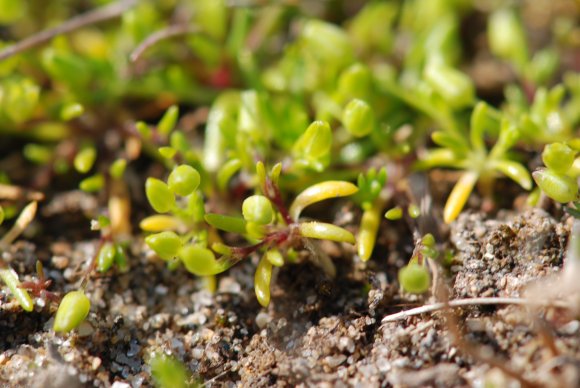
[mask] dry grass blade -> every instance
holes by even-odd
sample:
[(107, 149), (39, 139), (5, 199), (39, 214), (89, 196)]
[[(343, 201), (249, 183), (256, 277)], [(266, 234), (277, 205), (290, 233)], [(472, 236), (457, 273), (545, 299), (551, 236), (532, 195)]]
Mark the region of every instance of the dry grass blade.
[(0, 248), (4, 249), (14, 241), (26, 228), (30, 224), (34, 218), (36, 214), (37, 208), (37, 202), (35, 201), (27, 205), (22, 211), (16, 221), (14, 225), (4, 236), (0, 241)]
[(135, 0), (122, 0), (120, 1), (86, 13), (73, 18), (53, 28), (42, 31), (34, 35), (22, 40), (15, 44), (7, 47), (0, 52), (0, 61), (4, 60), (14, 55), (45, 43), (57, 36), (71, 32), (80, 28), (114, 18), (118, 17), (138, 2)]
[[(484, 305), (519, 305), (528, 306), (547, 307), (570, 308), (569, 304), (559, 301), (537, 300), (532, 300), (521, 298), (493, 297), (484, 297), (480, 298), (469, 298), (452, 300), (448, 302), (448, 306), (453, 308), (462, 307)], [(439, 311), (445, 309), (447, 303), (433, 303), (386, 316), (382, 319), (382, 323), (392, 322), (405, 319), (412, 316)]]
[(137, 62), (146, 50), (156, 44), (160, 41), (183, 35), (198, 33), (200, 29), (194, 26), (183, 25), (173, 25), (155, 32), (150, 35), (142, 42), (131, 52), (130, 57), (131, 62)]
[(11, 200), (15, 201), (24, 198), (31, 201), (40, 201), (44, 200), (44, 194), (41, 192), (29, 190), (17, 186), (5, 184), (0, 184), (0, 199)]

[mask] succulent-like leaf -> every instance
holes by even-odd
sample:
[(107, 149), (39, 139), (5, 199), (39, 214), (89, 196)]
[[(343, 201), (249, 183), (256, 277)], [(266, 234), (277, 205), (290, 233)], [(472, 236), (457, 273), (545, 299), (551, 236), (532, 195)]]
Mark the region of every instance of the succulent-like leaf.
[(479, 177), (479, 173), (472, 171), (466, 171), (457, 182), (454, 187), (447, 200), (444, 210), (444, 222), (449, 223), (456, 219), (467, 201)]
[(264, 255), (261, 259), (256, 270), (254, 278), (254, 282), (255, 292), (258, 302), (264, 307), (268, 306), (270, 302), (270, 285), (272, 274), (272, 264)]
[(300, 233), (303, 237), (329, 240), (339, 242), (344, 242), (352, 244), (355, 244), (356, 240), (353, 234), (345, 229), (332, 224), (319, 222), (303, 222), (299, 224), (299, 229)]
[(530, 190), (532, 186), (532, 179), (526, 167), (519, 163), (514, 161), (506, 160), (501, 160), (492, 163), (492, 166), (517, 183), (526, 190)]
[(410, 263), (399, 271), (398, 278), (400, 284), (405, 291), (412, 293), (418, 294), (426, 292), (430, 286), (430, 275), (428, 270), (425, 266), (414, 263)]
[(230, 216), (213, 213), (207, 213), (205, 217), (206, 222), (211, 225), (218, 229), (228, 232), (242, 234), (246, 233), (246, 222), (243, 218), (239, 217)]
[(56, 332), (68, 332), (73, 330), (79, 326), (84, 321), (90, 310), (90, 300), (84, 293), (82, 290), (70, 291), (65, 295), (60, 304), (56, 314), (53, 326), (53, 330)]
[(551, 198), (559, 202), (564, 203), (577, 200), (578, 198), (578, 188), (579, 190), (577, 179), (561, 174), (559, 174), (549, 169), (540, 169), (532, 174), (534, 179), (540, 188)]
[(176, 257), (182, 245), (181, 239), (179, 237), (176, 233), (169, 231), (164, 231), (164, 232), (153, 234), (146, 237), (145, 240), (146, 244), (161, 258), (165, 260), (171, 260)]
[(205, 276), (218, 274), (228, 269), (230, 265), (228, 261), (223, 259), (217, 260), (211, 250), (195, 245), (190, 244), (182, 247), (179, 252), (178, 255), (188, 271), (199, 276)]
[(0, 268), (0, 278), (8, 287), (10, 291), (22, 308), (26, 311), (31, 312), (34, 308), (34, 303), (28, 292), (24, 289), (20, 287), (21, 284), (19, 280), (16, 272), (11, 268)]
[(364, 211), (361, 221), (358, 237), (358, 255), (363, 261), (367, 261), (370, 258), (375, 245), (378, 230), (380, 223), (380, 213), (382, 209), (375, 206)]
[(186, 196), (192, 193), (199, 186), (200, 182), (200, 175), (197, 170), (190, 166), (185, 164), (175, 167), (171, 173), (168, 178), (168, 185), (171, 191), (177, 194), (182, 196)]
[(175, 205), (175, 197), (173, 193), (166, 184), (162, 181), (158, 179), (149, 177), (146, 181), (146, 195), (149, 202), (155, 211), (159, 213), (166, 213), (170, 211)]
[(303, 209), (310, 205), (327, 199), (348, 196), (357, 192), (358, 190), (357, 186), (349, 182), (343, 181), (325, 181), (311, 186), (303, 191), (296, 197), (291, 206), (289, 212), (291, 218), (296, 221), (299, 217)]

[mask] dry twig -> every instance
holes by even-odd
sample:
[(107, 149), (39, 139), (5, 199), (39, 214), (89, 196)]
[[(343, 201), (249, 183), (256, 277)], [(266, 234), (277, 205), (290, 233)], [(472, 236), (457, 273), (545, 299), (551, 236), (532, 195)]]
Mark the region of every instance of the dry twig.
[[(449, 301), (448, 305), (453, 308), (460, 307), (483, 305), (520, 305), (529, 306), (548, 307), (569, 308), (570, 306), (566, 303), (557, 301), (539, 300), (532, 300), (521, 298), (495, 297), (483, 297), (481, 298), (474, 298), (458, 299)], [(433, 303), (386, 316), (382, 319), (382, 323), (394, 322), (395, 321), (402, 320), (408, 317), (442, 310), (446, 307), (446, 303)]]
[(135, 0), (121, 0), (117, 2), (88, 12), (73, 18), (53, 28), (45, 30), (22, 40), (13, 45), (7, 47), (0, 52), (0, 61), (4, 60), (14, 55), (45, 43), (57, 36), (71, 32), (83, 27), (118, 17), (122, 15), (125, 11), (134, 6), (138, 2)]

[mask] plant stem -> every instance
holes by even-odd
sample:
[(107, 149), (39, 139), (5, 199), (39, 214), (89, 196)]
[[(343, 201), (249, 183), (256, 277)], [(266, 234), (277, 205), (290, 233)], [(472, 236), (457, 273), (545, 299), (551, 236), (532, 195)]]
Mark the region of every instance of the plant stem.
[(68, 33), (83, 27), (121, 16), (125, 11), (134, 6), (138, 2), (135, 0), (121, 0), (116, 3), (111, 4), (88, 12), (73, 18), (56, 27), (42, 31), (36, 34), (24, 39), (13, 45), (7, 47), (0, 52), (0, 61), (4, 60), (12, 56), (29, 49), (43, 44), (49, 41), (56, 36)]
[(172, 25), (157, 31), (156, 31), (143, 40), (130, 54), (130, 62), (137, 62), (146, 50), (156, 44), (160, 41), (183, 35), (192, 34), (198, 33), (200, 29), (195, 26), (191, 26), (182, 24)]

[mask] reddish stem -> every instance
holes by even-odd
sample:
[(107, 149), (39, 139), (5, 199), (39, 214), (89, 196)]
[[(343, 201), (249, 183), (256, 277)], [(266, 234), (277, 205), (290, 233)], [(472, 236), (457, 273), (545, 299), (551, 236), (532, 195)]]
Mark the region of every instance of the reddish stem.
[(283, 202), (283, 200), (278, 186), (272, 182), (270, 178), (266, 176), (266, 181), (265, 186), (263, 191), (266, 196), (276, 207), (282, 216), (285, 223), (289, 225), (293, 223), (293, 221), (289, 215), (288, 209), (286, 207)]

